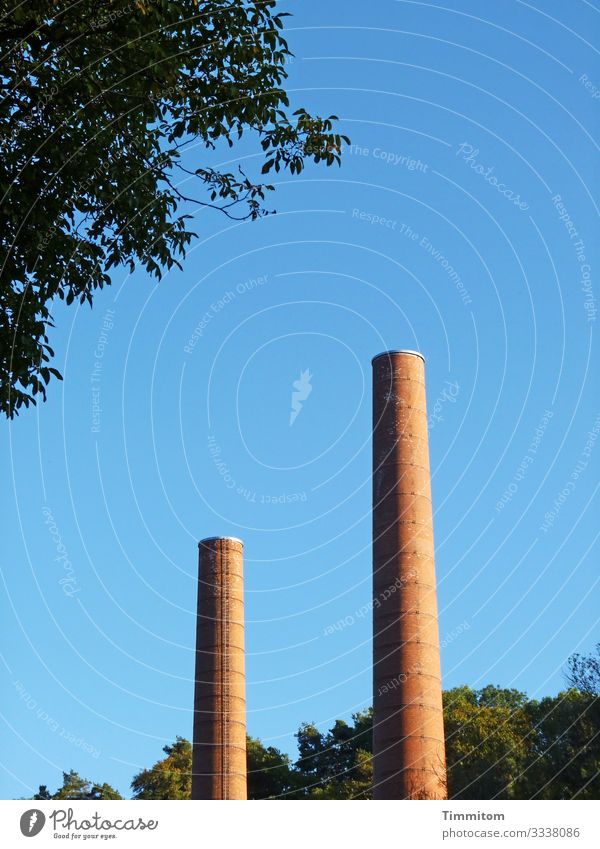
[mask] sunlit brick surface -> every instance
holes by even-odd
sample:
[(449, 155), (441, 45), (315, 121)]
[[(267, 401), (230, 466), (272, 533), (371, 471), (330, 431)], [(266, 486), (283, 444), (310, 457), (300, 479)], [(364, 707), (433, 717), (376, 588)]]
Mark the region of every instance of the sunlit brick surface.
[(212, 538), (199, 542), (199, 563), (193, 754), (192, 799), (247, 799), (245, 671), (244, 648), (243, 548), (241, 541), (230, 538)]
[(440, 664), (424, 367), (424, 360), (414, 352), (389, 352), (373, 359), (373, 523), (374, 681), (374, 799), (446, 799), (446, 777)]

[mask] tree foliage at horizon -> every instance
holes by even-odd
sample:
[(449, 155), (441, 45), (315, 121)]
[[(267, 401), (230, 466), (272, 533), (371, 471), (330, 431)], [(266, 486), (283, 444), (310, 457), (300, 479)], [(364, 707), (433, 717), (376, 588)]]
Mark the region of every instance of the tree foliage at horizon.
[(99, 785), (81, 777), (76, 771), (63, 772), (63, 785), (54, 794), (50, 794), (46, 785), (40, 785), (38, 792), (31, 798), (35, 800), (64, 800), (69, 799), (78, 800), (122, 800), (122, 796), (116, 790), (106, 783)]
[[(443, 695), (449, 799), (600, 799), (600, 647), (599, 643), (590, 655), (573, 654), (567, 661), (565, 677), (571, 689), (538, 700), (530, 699), (522, 692), (490, 685), (478, 690), (465, 685), (445, 691)], [(352, 725), (340, 719), (324, 734), (313, 723), (304, 723), (297, 732), (298, 758), (293, 765), (288, 756), (273, 747), (265, 748), (259, 740), (248, 737), (248, 794), (250, 799), (281, 798), (304, 799), (372, 799), (372, 713), (370, 709), (352, 715)], [(171, 789), (162, 784), (163, 795), (153, 796), (157, 778), (175, 764), (170, 760), (171, 747), (165, 747), (166, 758), (133, 778), (134, 798), (190, 798), (191, 743), (178, 737), (176, 743), (186, 755), (177, 764), (188, 780), (183, 796), (169, 796), (180, 786), (177, 771), (170, 772)]]
[(289, 100), (282, 86), (287, 76), (286, 60), (292, 55), (282, 34), (285, 15), (276, 9), (276, 0), (240, 3), (230, 0), (113, 0), (109, 2), (34, 0), (18, 5), (0, 0), (0, 207), (2, 255), (0, 270), (0, 408), (9, 417), (46, 395), (46, 384), (60, 373), (53, 367), (48, 332), (53, 325), (51, 309), (53, 300), (92, 305), (94, 291), (110, 284), (111, 268), (141, 266), (155, 278), (180, 263), (194, 234), (189, 228), (190, 208), (212, 207), (237, 220), (266, 215), (265, 196), (274, 188), (256, 175), (217, 169), (202, 161), (202, 151), (230, 146), (250, 132), (262, 154), (262, 174), (283, 169), (298, 175), (308, 161), (339, 164), (342, 144), (349, 140), (333, 132), (334, 117), (313, 117), (301, 108), (288, 115)]
[[(590, 689), (572, 689), (535, 701), (519, 691), (489, 685), (477, 691), (464, 685), (444, 692), (444, 708), (449, 798), (471, 800), (508, 799), (600, 799), (600, 681), (600, 677)], [(310, 723), (303, 724), (297, 733), (298, 757), (295, 763), (275, 747), (265, 747), (260, 740), (248, 736), (248, 799), (372, 799), (372, 709), (353, 714), (352, 725), (339, 719), (326, 734)], [(190, 799), (192, 750), (190, 742), (179, 736), (173, 744), (164, 747), (165, 757), (132, 778), (133, 799)], [(109, 784), (93, 785), (72, 771), (63, 775), (63, 786), (53, 797), (43, 785), (33, 799), (122, 798)], [(568, 682), (590, 686), (590, 672), (600, 655), (600, 645), (596, 656), (578, 657), (576, 665), (569, 661)], [(578, 677), (570, 674), (575, 667), (584, 673)]]

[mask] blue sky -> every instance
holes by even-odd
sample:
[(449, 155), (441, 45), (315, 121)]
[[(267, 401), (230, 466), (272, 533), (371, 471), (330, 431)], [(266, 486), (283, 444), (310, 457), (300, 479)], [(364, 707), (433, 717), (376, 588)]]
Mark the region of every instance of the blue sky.
[[(426, 357), (444, 686), (498, 684), (541, 696), (562, 689), (564, 662), (573, 651), (590, 651), (598, 638), (598, 494), (600, 407), (596, 330), (598, 248), (597, 143), (600, 108), (600, 62), (592, 42), (600, 16), (592, 2), (467, 2), (290, 2), (286, 36), (296, 56), (289, 66), (292, 102), (320, 114), (337, 114), (353, 143), (340, 168), (309, 167), (300, 178), (281, 175), (271, 204), (279, 213), (254, 223), (235, 223), (212, 211), (196, 212), (194, 242), (182, 272), (171, 273), (158, 285), (141, 273), (118, 272), (90, 308), (57, 308), (53, 343), (65, 382), (53, 385), (49, 402), (3, 426), (2, 459), (8, 474), (2, 497), (2, 798), (30, 795), (41, 782), (55, 788), (69, 767), (127, 793), (132, 774), (155, 761), (175, 735), (191, 736), (197, 539), (227, 533), (245, 539), (248, 729), (266, 743), (295, 753), (294, 733), (303, 720), (324, 728), (371, 703), (370, 586), (370, 426), (371, 356), (389, 348), (419, 349)], [(250, 140), (212, 160), (256, 168), (258, 151)], [(307, 369), (312, 390), (290, 426), (292, 386)], [(199, 148), (189, 162), (207, 163)]]

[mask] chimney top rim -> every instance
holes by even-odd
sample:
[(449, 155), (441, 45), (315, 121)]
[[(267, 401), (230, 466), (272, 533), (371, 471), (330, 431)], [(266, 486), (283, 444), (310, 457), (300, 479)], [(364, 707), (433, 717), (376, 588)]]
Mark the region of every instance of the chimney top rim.
[(204, 543), (215, 541), (229, 541), (238, 543), (244, 545), (243, 541), (239, 538), (231, 536), (210, 536), (201, 539), (198, 543), (198, 546), (200, 546)]
[(382, 357), (389, 356), (397, 354), (402, 354), (416, 356), (420, 358), (425, 362), (425, 358), (423, 354), (417, 351), (409, 349), (392, 349), (380, 353), (374, 356), (371, 361), (372, 363), (376, 360)]

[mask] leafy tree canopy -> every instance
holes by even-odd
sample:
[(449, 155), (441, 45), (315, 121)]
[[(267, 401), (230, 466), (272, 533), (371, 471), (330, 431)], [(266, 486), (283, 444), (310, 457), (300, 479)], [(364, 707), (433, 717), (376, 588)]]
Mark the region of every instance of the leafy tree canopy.
[(75, 4), (61, 0), (32, 0), (19, 4), (0, 0), (0, 238), (3, 244), (0, 277), (0, 406), (8, 417), (46, 394), (46, 384), (60, 373), (50, 364), (53, 356), (48, 337), (53, 299), (92, 304), (94, 291), (110, 283), (110, 268), (141, 266), (156, 277), (181, 262), (193, 234), (179, 204), (212, 206), (235, 218), (255, 218), (266, 212), (264, 200), (273, 186), (239, 169), (233, 172), (202, 163), (202, 151), (233, 143), (250, 132), (262, 154), (262, 173), (284, 169), (298, 175), (307, 161), (338, 163), (344, 137), (333, 132), (334, 117), (312, 117), (302, 108), (289, 115), (289, 100), (283, 88), (290, 51), (282, 33), (285, 15), (276, 10), (276, 0), (239, 3), (235, 0), (80, 0)]
[(192, 747), (190, 741), (178, 736), (174, 744), (163, 748), (166, 757), (156, 763), (149, 769), (144, 769), (134, 777), (131, 784), (134, 799), (189, 799), (191, 795)]
[(449, 794), (451, 798), (478, 799), (547, 799), (600, 798), (600, 698), (582, 690), (571, 689), (538, 701), (529, 699), (519, 691), (488, 687), (475, 691), (468, 687), (459, 687), (444, 693), (444, 712)]
[(530, 761), (522, 777), (522, 798), (551, 799), (600, 799), (600, 696), (572, 689), (558, 695), (531, 702), (526, 706), (534, 728), (534, 756)]
[(32, 798), (36, 800), (65, 800), (70, 799), (77, 800), (121, 800), (122, 797), (119, 792), (106, 783), (100, 785), (83, 778), (75, 771), (63, 772), (63, 785), (54, 794), (50, 794), (46, 785), (40, 785), (38, 792)]
[(292, 769), (289, 757), (274, 747), (265, 747), (258, 738), (247, 737), (248, 799), (293, 798), (299, 784), (298, 778)]
[[(581, 685), (539, 700), (530, 699), (522, 692), (490, 685), (478, 690), (463, 685), (443, 693), (449, 797), (457, 799), (600, 799), (600, 697), (592, 686), (596, 658), (575, 656), (567, 663), (570, 681)], [(328, 732), (321, 732), (314, 723), (304, 723), (296, 734), (299, 757), (295, 763), (276, 748), (264, 746), (260, 740), (247, 737), (248, 794), (250, 799), (372, 799), (372, 709), (353, 714), (351, 724), (339, 719)], [(191, 797), (192, 746), (186, 739), (178, 737), (173, 745), (163, 747), (166, 757), (134, 777), (132, 787), (135, 799), (183, 799)], [(83, 798), (122, 798), (108, 785), (93, 785), (73, 771), (63, 775), (63, 785), (53, 797), (42, 784), (34, 799)]]
[(578, 653), (573, 654), (568, 660), (567, 665), (566, 677), (571, 686), (583, 692), (595, 695), (600, 697), (600, 642), (595, 646), (595, 651), (587, 655), (582, 655)]
[(526, 701), (525, 695), (513, 690), (504, 690), (494, 687), (487, 687), (479, 691), (463, 686), (444, 692), (444, 717), (449, 797), (469, 799), (515, 798), (515, 784), (526, 764), (533, 749), (532, 723), (523, 706)]
[[(158, 761), (151, 768), (140, 771), (132, 780), (133, 799), (189, 799), (191, 795), (192, 746), (186, 738), (177, 737), (173, 745), (163, 747), (166, 757)], [(290, 768), (289, 758), (274, 747), (266, 747), (257, 739), (248, 736), (247, 743), (248, 794), (250, 799), (262, 799), (286, 795), (296, 786), (295, 777)]]
[(297, 794), (298, 798), (319, 799), (372, 799), (372, 708), (352, 715), (352, 725), (338, 719), (328, 732), (322, 733), (312, 724), (303, 724), (297, 734), (299, 756), (295, 768), (302, 780), (302, 785)]

